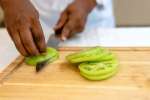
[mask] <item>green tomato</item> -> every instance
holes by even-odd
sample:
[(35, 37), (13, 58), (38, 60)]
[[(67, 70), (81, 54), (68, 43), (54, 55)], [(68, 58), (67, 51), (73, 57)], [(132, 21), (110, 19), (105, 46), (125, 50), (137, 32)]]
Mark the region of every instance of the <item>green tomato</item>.
[(100, 62), (85, 62), (80, 64), (79, 67), (80, 72), (81, 72), (87, 75), (92, 76), (102, 75), (105, 74), (110, 73), (115, 70), (117, 69), (118, 65), (118, 64), (115, 59), (114, 61), (111, 62), (113, 63), (109, 63), (105, 62), (106, 63)]
[(118, 62), (114, 54), (113, 54), (108, 50), (104, 48), (99, 47), (96, 47), (88, 49), (75, 53), (71, 54), (66, 57), (69, 62), (71, 63), (75, 63), (79, 64), (79, 68), (81, 75), (90, 80), (101, 80), (106, 79), (114, 75), (118, 68)]
[(48, 47), (46, 50), (46, 53), (41, 54), (36, 56), (26, 57), (25, 60), (26, 64), (35, 66), (37, 63), (50, 59), (49, 62), (53, 62), (54, 60), (58, 59), (59, 56), (58, 51), (53, 48)]
[(111, 77), (117, 73), (117, 70), (115, 70), (111, 72), (106, 74), (94, 76), (90, 76), (85, 74), (81, 72), (80, 73), (83, 77), (89, 80), (97, 81), (100, 80), (105, 80)]
[(107, 53), (103, 53), (103, 57), (102, 55), (101, 58), (100, 57), (99, 61), (109, 61), (115, 59), (115, 55), (109, 52)]
[(87, 49), (79, 52), (68, 55), (66, 58), (69, 62), (74, 63), (78, 63), (90, 61), (92, 62), (93, 61), (99, 61), (100, 57), (102, 56), (103, 52), (105, 49), (100, 47), (95, 47), (93, 48)]

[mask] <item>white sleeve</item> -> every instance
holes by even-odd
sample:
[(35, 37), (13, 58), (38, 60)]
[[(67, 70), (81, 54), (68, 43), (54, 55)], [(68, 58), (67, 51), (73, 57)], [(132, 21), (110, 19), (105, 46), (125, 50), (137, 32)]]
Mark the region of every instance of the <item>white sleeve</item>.
[(103, 4), (103, 0), (96, 0), (97, 4)]

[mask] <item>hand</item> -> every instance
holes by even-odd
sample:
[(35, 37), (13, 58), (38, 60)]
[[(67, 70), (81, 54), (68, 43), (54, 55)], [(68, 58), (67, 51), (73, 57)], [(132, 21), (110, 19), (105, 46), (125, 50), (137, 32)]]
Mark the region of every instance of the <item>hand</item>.
[(16, 47), (21, 54), (25, 56), (30, 56), (37, 55), (40, 53), (45, 51), (46, 47), (44, 35), (42, 29), (40, 25), (38, 12), (36, 10), (30, 2), (29, 0), (1, 0), (1, 2), (0, 3), (4, 11), (5, 19), (5, 21), (6, 27)]
[(58, 21), (55, 27), (54, 28), (55, 31), (57, 36), (62, 40), (67, 40), (65, 39), (69, 38), (76, 33), (81, 32), (83, 31), (85, 26), (88, 15), (95, 6), (96, 4), (96, 0), (74, 0), (74, 2), (69, 5), (62, 13), (59, 20)]

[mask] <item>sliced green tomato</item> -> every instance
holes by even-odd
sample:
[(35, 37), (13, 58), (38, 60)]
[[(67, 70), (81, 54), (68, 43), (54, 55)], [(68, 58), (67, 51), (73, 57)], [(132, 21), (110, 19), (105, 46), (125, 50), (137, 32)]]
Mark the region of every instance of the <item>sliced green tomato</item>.
[(104, 48), (99, 47), (95, 47), (93, 48), (88, 49), (75, 53), (71, 54), (66, 57), (68, 61), (72, 63), (77, 63), (88, 62), (103, 61), (110, 60), (115, 58), (114, 54), (113, 54), (108, 50)]
[(77, 58), (83, 56), (88, 55), (99, 52), (103, 51), (103, 48), (99, 47), (95, 47), (91, 48), (85, 49), (76, 53), (71, 54), (67, 56), (68, 59), (72, 59)]
[(109, 52), (110, 53), (104, 53), (103, 56), (102, 55), (99, 61), (107, 61), (115, 59), (115, 55)]
[(111, 60), (115, 58), (116, 58), (115, 55), (108, 50), (106, 49), (105, 48), (101, 54), (101, 58), (100, 56), (99, 61), (104, 61)]
[(90, 61), (99, 61), (100, 57), (102, 56), (103, 52), (105, 49), (100, 47), (95, 47), (93, 48), (88, 49), (75, 53), (71, 54), (66, 57), (69, 62), (74, 63), (78, 63)]
[(80, 73), (83, 77), (89, 80), (98, 81), (99, 80), (103, 80), (107, 79), (111, 77), (117, 73), (117, 70), (115, 70), (111, 72), (106, 74), (94, 76), (90, 76), (85, 74), (81, 72)]
[(51, 62), (55, 60), (59, 57), (58, 51), (53, 48), (48, 47), (46, 51), (47, 52), (40, 55), (35, 56), (27, 57), (25, 59), (26, 64), (35, 66), (38, 62), (40, 62), (44, 61), (48, 59), (50, 59), (49, 62)]
[(111, 72), (117, 69), (118, 65), (118, 63), (114, 61), (115, 62), (110, 63), (104, 62), (106, 63), (100, 62), (89, 62), (81, 63), (79, 66), (79, 68), (80, 72), (81, 72), (87, 75), (93, 76), (106, 74)]
[(115, 64), (119, 65), (119, 63), (117, 59), (115, 58), (112, 59), (112, 60), (100, 61), (106, 64)]

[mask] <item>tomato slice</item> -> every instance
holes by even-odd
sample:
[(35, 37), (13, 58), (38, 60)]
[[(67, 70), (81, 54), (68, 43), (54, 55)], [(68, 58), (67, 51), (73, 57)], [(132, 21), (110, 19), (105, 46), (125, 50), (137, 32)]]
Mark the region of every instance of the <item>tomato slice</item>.
[(74, 63), (78, 63), (90, 61), (98, 61), (102, 55), (104, 50), (105, 49), (98, 47), (93, 48), (88, 49), (75, 53), (71, 54), (66, 57), (69, 62)]
[(74, 63), (90, 62), (101, 61), (111, 60), (111, 59), (115, 58), (115, 55), (113, 54), (108, 50), (104, 48), (99, 47), (95, 47), (93, 48), (87, 49), (79, 52), (68, 55), (66, 58), (69, 62)]
[(115, 55), (109, 52), (108, 53), (104, 53), (103, 57), (102, 55), (99, 61), (106, 61), (115, 59)]
[(46, 61), (44, 60), (50, 59), (49, 62), (51, 62), (55, 60), (59, 57), (58, 51), (53, 48), (48, 47), (46, 51), (47, 52), (40, 55), (28, 57), (25, 58), (25, 63), (29, 65), (33, 65), (34, 66), (39, 62)]
[(75, 53), (71, 54), (66, 57), (69, 62), (71, 63), (75, 63), (79, 64), (79, 68), (81, 75), (88, 79), (95, 80), (100, 80), (105, 79), (113, 75), (117, 71), (118, 67), (118, 62), (116, 56), (108, 50), (104, 48), (99, 47), (95, 47), (93, 48), (88, 49)]
[(109, 78), (116, 74), (118, 70), (115, 70), (111, 72), (106, 74), (94, 76), (90, 76), (85, 74), (81, 72), (80, 74), (87, 79), (95, 81), (108, 79)]
[(117, 60), (114, 60), (110, 62), (109, 61), (107, 62), (89, 62), (81, 63), (79, 66), (79, 68), (80, 72), (90, 76), (102, 75), (105, 74), (110, 73), (115, 70), (117, 69), (118, 65), (118, 64)]

